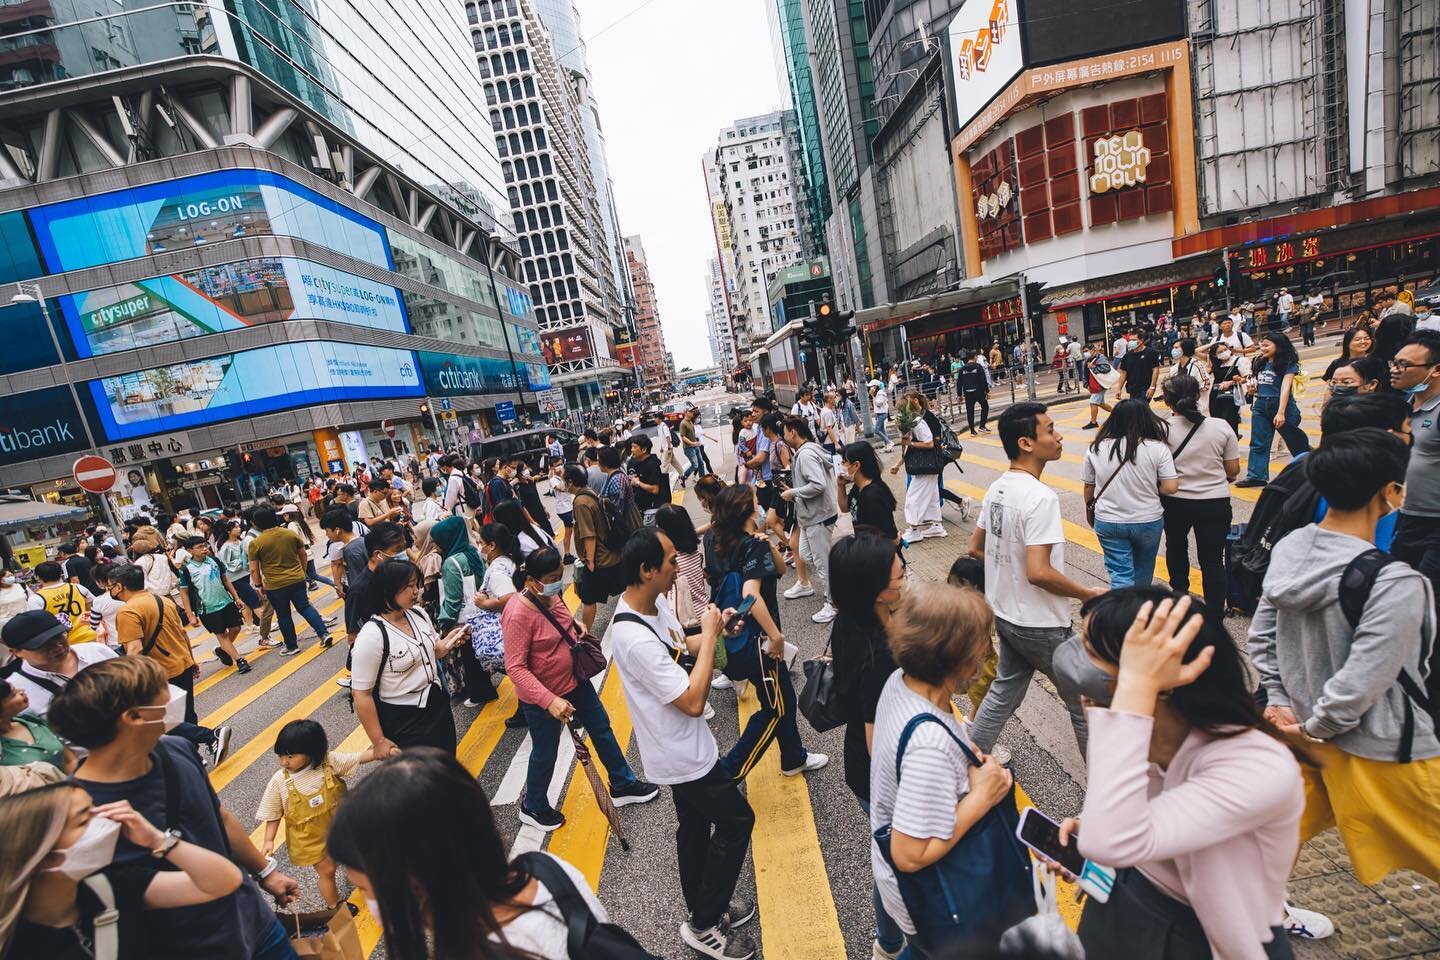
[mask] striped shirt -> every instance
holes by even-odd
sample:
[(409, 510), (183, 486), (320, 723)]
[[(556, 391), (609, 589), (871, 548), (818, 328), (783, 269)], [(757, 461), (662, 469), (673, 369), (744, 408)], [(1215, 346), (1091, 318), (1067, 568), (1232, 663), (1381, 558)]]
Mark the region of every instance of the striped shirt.
[[(969, 737), (955, 717), (917, 694), (904, 684), (901, 671), (897, 668), (886, 683), (876, 710), (871, 765), (871, 830), (889, 823), (895, 831), (917, 839), (949, 839), (956, 826), (955, 808), (968, 789), (968, 762), (961, 748), (935, 723), (920, 724), (911, 737), (905, 754), (898, 788), (895, 765), (898, 743), (905, 726), (916, 714), (931, 713), (968, 743)], [(875, 882), (886, 910), (907, 935), (916, 931), (902, 900), (894, 874), (872, 838), (871, 855)]]

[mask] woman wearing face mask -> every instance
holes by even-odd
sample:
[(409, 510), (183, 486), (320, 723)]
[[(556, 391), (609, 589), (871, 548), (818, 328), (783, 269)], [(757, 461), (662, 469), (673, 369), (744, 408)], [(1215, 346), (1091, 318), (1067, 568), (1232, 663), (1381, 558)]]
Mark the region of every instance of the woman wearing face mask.
[(1202, 416), (1210, 416), (1210, 399), (1213, 376), (1211, 365), (1202, 357), (1197, 355), (1197, 348), (1195, 340), (1187, 337), (1179, 340), (1171, 349), (1173, 364), (1167, 377), (1186, 376), (1195, 379), (1199, 385), (1199, 393), (1197, 399), (1197, 408)]
[(380, 612), (360, 627), (352, 651), (352, 691), (356, 713), (379, 760), (405, 747), (427, 745), (454, 752), (456, 745), (456, 732), (449, 699), (439, 671), (439, 661), (469, 639), (469, 625), (458, 626), (442, 638), (419, 604), (422, 587), (422, 573), (414, 563), (399, 558), (385, 561), (374, 572), (369, 585), (371, 608)]
[[(509, 859), (485, 792), (455, 758), (424, 749), (402, 754), (363, 778), (339, 808), (328, 839), (329, 849), (366, 900), (370, 912), (384, 930), (386, 955), (398, 958), (531, 958), (535, 960), (564, 960), (576, 955), (568, 951), (567, 919), (583, 908), (605, 923), (608, 916), (579, 870), (549, 853), (534, 852)], [(571, 887), (578, 904), (556, 902)]]
[(1355, 358), (1340, 366), (1336, 367), (1330, 379), (1329, 396), (1342, 396), (1354, 394), (1368, 394), (1378, 392), (1388, 375), (1387, 365), (1378, 358), (1371, 356)]
[(1091, 702), (1087, 793), (1080, 817), (1062, 825), (1062, 844), (1074, 836), (1087, 859), (1119, 869), (1108, 903), (1088, 902), (1077, 931), (1089, 957), (1130, 956), (1174, 960), (1215, 956), (1233, 960), (1274, 960), (1293, 956), (1284, 928), (1286, 883), (1296, 856), (1304, 792), (1297, 759), (1255, 704), (1242, 655), (1217, 616), (1192, 609), (1191, 598), (1156, 588), (1140, 587), (1106, 593), (1082, 605), (1083, 635), (1056, 651), (1057, 679), (1076, 688)]
[(842, 455), (844, 474), (850, 488), (847, 494), (848, 508), (857, 532), (864, 528), (872, 530), (896, 545), (899, 541), (899, 533), (895, 518), (897, 500), (881, 478), (881, 468), (873, 446), (867, 442), (857, 442), (847, 446)]
[(27, 712), (30, 705), (28, 696), (24, 690), (11, 685), (7, 680), (0, 679), (0, 765), (13, 766), (37, 762), (48, 763), (67, 772), (74, 771), (75, 756), (50, 729), (42, 719)]
[(524, 562), (525, 589), (511, 596), (502, 614), (506, 673), (513, 683), (524, 712), (532, 743), (525, 789), (518, 804), (521, 822), (545, 832), (556, 830), (566, 822), (548, 797), (562, 726), (573, 721), (588, 732), (594, 751), (608, 771), (612, 801), (618, 806), (649, 801), (659, 794), (656, 786), (637, 780), (611, 730), (610, 719), (589, 679), (577, 679), (571, 646), (578, 638), (570, 610), (561, 596), (564, 590), (562, 555), (553, 546), (532, 551)]
[(1086, 453), (1082, 470), (1085, 502), (1093, 509), (1093, 526), (1102, 546), (1104, 563), (1112, 587), (1151, 584), (1163, 526), (1162, 496), (1172, 496), (1180, 489), (1172, 453), (1166, 443), (1167, 427), (1152, 411), (1147, 400), (1131, 398), (1119, 402)]
[(1211, 364), (1210, 415), (1223, 420), (1230, 425), (1237, 439), (1240, 435), (1241, 411), (1245, 401), (1244, 385), (1250, 374), (1250, 360), (1222, 339), (1213, 343), (1211, 351)]
[(1281, 333), (1271, 332), (1260, 341), (1259, 358), (1253, 365), (1254, 395), (1251, 423), (1252, 432), (1247, 463), (1247, 476), (1235, 485), (1242, 487), (1263, 487), (1268, 483), (1271, 448), (1275, 431), (1279, 432), (1292, 457), (1310, 450), (1309, 439), (1300, 427), (1301, 414), (1292, 392), (1294, 377), (1300, 373), (1299, 359), (1289, 338)]
[(1327, 383), (1332, 382), (1335, 372), (1341, 367), (1349, 365), (1353, 360), (1369, 355), (1374, 345), (1374, 341), (1368, 329), (1359, 325), (1345, 332), (1340, 356), (1331, 361), (1322, 377)]
[[(435, 524), (429, 535), (442, 556), (436, 615), (436, 624), (444, 634), (457, 626), (467, 627), (481, 612), (475, 601), (479, 585), (484, 577), (485, 562), (469, 540), (469, 527), (463, 517), (451, 516)], [(473, 647), (468, 639), (457, 648), (459, 666), (463, 675), (465, 707), (474, 708), (497, 697), (488, 673), (477, 661)]]
[[(871, 743), (880, 696), (896, 666), (887, 646), (886, 628), (891, 618), (891, 606), (899, 601), (905, 573), (892, 540), (867, 528), (836, 542), (830, 552), (830, 568), (838, 614), (832, 625), (830, 642), (836, 688), (845, 711), (844, 754), (844, 779), (867, 815), (870, 809)], [(874, 956), (896, 957), (904, 944), (903, 933), (887, 913), (873, 884), (872, 895), (876, 924)], [(875, 575), (890, 563), (888, 581)]]
[(516, 537), (519, 550), (522, 557), (542, 547), (554, 546), (554, 540), (545, 530), (531, 523), (530, 518), (518, 500), (496, 503), (492, 514), (494, 522), (504, 524)]
[[(242, 882), (241, 870), (226, 858), (156, 829), (124, 800), (96, 807), (87, 791), (68, 783), (47, 786), (0, 801), (0, 875), (0, 956), (54, 960), (139, 960), (152, 954), (146, 948), (143, 912), (207, 903), (234, 892)], [(158, 858), (122, 867), (110, 863), (121, 833), (132, 844), (156, 852)], [(115, 923), (96, 928), (96, 917), (113, 906), (119, 917)], [(160, 869), (162, 859), (175, 869)]]

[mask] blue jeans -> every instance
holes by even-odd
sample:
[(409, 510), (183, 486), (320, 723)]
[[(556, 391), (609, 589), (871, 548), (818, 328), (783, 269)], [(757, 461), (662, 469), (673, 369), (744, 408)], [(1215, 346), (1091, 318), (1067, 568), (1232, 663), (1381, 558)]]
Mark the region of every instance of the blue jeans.
[(306, 590), (306, 584), (303, 580), (285, 587), (271, 589), (267, 588), (266, 595), (272, 606), (286, 649), (297, 649), (298, 643), (294, 622), (291, 613), (291, 605), (301, 615), (314, 631), (318, 639), (325, 640), (329, 635), (320, 612), (309, 602)]
[[(1247, 479), (1268, 481), (1270, 453), (1275, 431), (1273, 420), (1279, 409), (1279, 397), (1255, 397), (1252, 409), (1250, 446), (1247, 464)], [(1283, 425), (1279, 430), (1283, 440), (1292, 457), (1310, 450), (1309, 438), (1300, 428), (1301, 415), (1298, 406), (1292, 396), (1286, 407)]]
[(299, 960), (298, 956), (291, 945), (289, 937), (281, 923), (277, 919), (262, 940), (256, 943), (254, 951), (251, 956), (251, 960)]
[[(637, 778), (629, 766), (623, 751), (613, 734), (609, 717), (592, 684), (585, 680), (563, 696), (574, 708), (574, 723), (588, 734), (595, 751), (609, 774), (611, 788), (636, 782)], [(525, 800), (527, 811), (533, 813), (545, 812), (549, 810), (548, 792), (555, 765), (562, 726), (547, 710), (530, 703), (523, 703), (522, 707), (529, 731), (532, 747), (528, 765)]]
[(323, 583), (333, 588), (335, 585), (333, 579), (319, 575), (313, 559), (307, 559), (307, 566), (306, 570), (308, 583)]
[[(905, 943), (904, 933), (886, 911), (878, 891), (878, 887), (872, 880), (872, 900), (876, 929), (875, 938), (880, 947), (888, 953), (897, 953)], [(860, 807), (867, 817), (867, 826), (870, 812), (870, 805), (868, 801), (856, 798)]]
[(890, 442), (886, 430), (886, 422), (889, 416), (888, 412), (886, 413), (876, 413), (874, 416), (874, 424), (875, 434), (888, 444)]
[(250, 575), (232, 579), (231, 582), (241, 600), (250, 610), (254, 616), (258, 617), (260, 608), (264, 603), (256, 593), (251, 583)]
[(700, 447), (697, 446), (693, 447), (685, 447), (684, 452), (690, 465), (681, 477), (682, 480), (686, 479), (693, 474), (699, 475), (703, 475), (705, 471)]
[(1103, 561), (1109, 577), (1111, 590), (1137, 585), (1148, 586), (1153, 582), (1155, 564), (1164, 523), (1162, 519), (1137, 523), (1119, 523), (1101, 520), (1095, 521), (1094, 530), (1103, 548)]

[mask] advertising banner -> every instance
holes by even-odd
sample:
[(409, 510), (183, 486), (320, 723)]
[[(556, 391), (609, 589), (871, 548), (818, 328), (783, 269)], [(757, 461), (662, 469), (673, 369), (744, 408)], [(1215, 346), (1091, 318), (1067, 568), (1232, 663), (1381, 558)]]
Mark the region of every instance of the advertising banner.
[(7, 396), (0, 408), (0, 466), (8, 465), (87, 449), (85, 430), (68, 388), (54, 387)]
[(104, 435), (112, 441), (315, 404), (357, 399), (422, 396), (423, 390), (411, 351), (327, 342), (301, 342), (230, 354), (87, 382)]
[(1024, 36), (1026, 66), (1046, 65), (1149, 45), (1186, 36), (1186, 18), (1182, 0), (1137, 0), (1114, 7), (1107, 14), (1097, 15), (1096, 8), (1075, 3), (1071, 0), (1023, 0), (1024, 16), (1018, 19)]
[[(527, 390), (536, 391), (550, 387), (549, 378), (543, 367), (537, 364), (517, 364), (513, 367), (508, 359), (445, 354), (422, 351), (417, 354), (426, 395), (440, 397)], [(515, 376), (518, 369), (520, 380)]]
[(948, 28), (948, 47), (954, 81), (958, 129), (963, 127), (993, 99), (1024, 67), (1020, 32), (1016, 27), (1018, 0), (968, 0), (955, 15)]
[(42, 206), (27, 210), (43, 259), (51, 272), (75, 270), (247, 236), (271, 234), (299, 237), (383, 267), (394, 269), (386, 236), (380, 225), (339, 203), (269, 171), (237, 169), (216, 172), (109, 192)]
[(293, 319), (316, 319), (408, 333), (406, 313), (400, 292), (396, 288), (310, 261), (286, 257), (245, 260), (172, 275), (156, 277), (57, 298), (79, 356), (84, 357), (146, 347), (248, 326)]
[(595, 355), (589, 326), (580, 326), (554, 331), (546, 331), (541, 333), (542, 353), (547, 364), (554, 364), (591, 359)]

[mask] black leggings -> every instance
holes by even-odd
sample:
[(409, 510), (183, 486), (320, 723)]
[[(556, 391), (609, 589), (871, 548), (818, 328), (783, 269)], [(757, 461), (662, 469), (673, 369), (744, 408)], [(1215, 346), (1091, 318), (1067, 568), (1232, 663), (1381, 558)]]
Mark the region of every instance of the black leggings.
[(1205, 603), (1216, 616), (1223, 616), (1227, 601), (1228, 583), (1223, 554), (1232, 519), (1232, 506), (1229, 498), (1195, 499), (1162, 496), (1165, 543), (1165, 557), (1172, 589), (1190, 593), (1189, 533), (1193, 530), (1196, 542), (1196, 553), (1201, 573)]
[[(968, 426), (973, 433), (979, 427), (985, 427), (988, 421), (988, 398), (986, 393), (982, 391), (965, 391), (963, 395), (965, 402)], [(975, 408), (978, 403), (980, 410), (980, 421), (977, 426), (975, 416)]]

